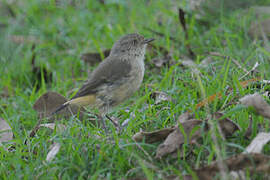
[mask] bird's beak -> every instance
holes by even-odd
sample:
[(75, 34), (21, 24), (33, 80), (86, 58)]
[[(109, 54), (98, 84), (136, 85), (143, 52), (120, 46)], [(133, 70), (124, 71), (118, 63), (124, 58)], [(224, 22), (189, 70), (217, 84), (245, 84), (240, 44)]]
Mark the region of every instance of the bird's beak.
[(148, 38), (150, 39), (145, 39), (143, 40), (143, 44), (147, 44), (155, 40), (154, 38)]

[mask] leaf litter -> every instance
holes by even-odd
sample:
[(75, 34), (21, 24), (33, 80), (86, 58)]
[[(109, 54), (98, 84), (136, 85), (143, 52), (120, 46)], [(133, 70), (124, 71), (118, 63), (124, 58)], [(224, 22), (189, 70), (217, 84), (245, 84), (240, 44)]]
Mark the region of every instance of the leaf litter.
[(46, 157), (46, 161), (49, 162), (51, 162), (55, 157), (58, 153), (61, 147), (61, 144), (59, 143), (53, 143), (53, 144), (50, 148), (50, 150), (47, 155)]
[(253, 107), (258, 114), (266, 118), (270, 119), (270, 106), (259, 93), (257, 93), (253, 94), (247, 95), (243, 97), (239, 100), (241, 104), (242, 104), (248, 107)]
[(84, 112), (82, 108), (81, 110), (80, 108), (80, 112), (79, 107), (72, 105), (62, 110), (55, 116), (50, 115), (56, 110), (56, 109), (67, 101), (67, 99), (63, 96), (55, 92), (51, 91), (48, 92), (44, 93), (43, 95), (39, 97), (37, 101), (34, 103), (33, 108), (35, 110), (38, 112), (39, 117), (43, 118), (47, 118), (51, 121), (55, 121), (54, 120), (60, 119), (59, 116), (60, 114), (60, 117), (68, 118), (74, 115), (77, 115), (78, 112), (79, 111), (79, 117), (80, 118), (82, 118)]
[[(164, 156), (176, 152), (174, 151), (180, 150), (182, 145), (186, 142), (191, 143), (191, 144), (201, 137), (202, 137), (203, 133), (208, 131), (208, 126), (207, 120), (203, 129), (201, 126), (205, 121), (194, 119), (190, 113), (187, 112), (178, 117), (178, 122), (175, 126), (170, 128), (166, 128), (159, 130), (151, 132), (142, 132), (136, 133), (133, 137), (134, 140), (138, 142), (144, 141), (148, 143), (151, 143), (164, 140), (164, 142), (159, 145), (156, 151), (156, 158), (160, 159)], [(240, 129), (238, 125), (231, 120), (227, 118), (222, 118), (224, 119), (219, 119), (218, 124), (220, 126), (221, 130), (225, 137), (231, 136), (234, 132)], [(219, 118), (224, 114), (218, 113), (215, 115)]]
[(0, 118), (0, 143), (5, 142), (11, 141), (13, 138), (13, 133), (11, 127), (9, 125), (4, 119)]
[[(204, 121), (194, 119), (193, 116), (188, 113), (183, 113), (178, 119), (177, 124), (173, 127), (150, 132), (140, 132), (134, 135), (133, 139), (137, 141), (144, 141), (148, 143), (151, 143), (165, 140), (158, 148), (156, 155), (158, 159), (179, 149), (186, 140), (186, 136), (191, 144), (194, 139), (196, 141), (206, 129), (199, 128), (195, 133), (191, 131), (197, 127), (201, 126)], [(250, 159), (254, 159), (256, 164), (255, 171), (261, 171), (269, 173), (269, 165), (264, 167), (261, 163), (269, 162), (269, 157), (262, 154), (259, 154), (266, 143), (270, 140), (269, 133), (260, 133), (246, 149), (246, 152), (227, 159), (224, 162), (228, 167), (230, 171), (236, 171), (242, 168), (254, 168), (254, 163)], [(55, 110), (55, 106), (57, 107), (67, 101), (64, 97), (57, 93), (49, 92), (41, 96), (37, 101), (33, 107), (39, 114), (41, 118), (49, 117), (49, 114)], [(269, 113), (269, 106), (262, 97), (258, 98), (256, 100), (245, 97), (239, 101), (246, 106), (253, 106), (258, 113), (263, 116), (269, 118), (268, 111)], [(224, 133), (224, 136), (231, 136), (235, 131), (241, 128), (231, 120), (227, 118), (220, 119), (224, 115), (221, 113), (216, 113), (215, 118), (219, 120), (219, 125)], [(197, 175), (202, 179), (212, 179), (220, 169), (219, 170), (217, 164), (213, 163), (212, 165), (197, 169), (194, 170)], [(102, 57), (99, 53), (91, 53), (89, 54), (83, 54), (81, 59), (92, 65), (101, 61)], [(59, 151), (61, 146), (59, 143), (54, 143), (46, 157), (46, 161), (51, 162), (55, 157)], [(153, 59), (155, 66), (159, 68), (170, 64), (170, 56), (165, 58)], [(62, 131), (66, 128), (63, 124), (47, 123), (45, 124), (40, 124), (39, 127), (45, 127)], [(171, 101), (170, 97), (166, 94), (159, 93), (156, 97), (156, 103), (159, 103), (163, 101)], [(71, 107), (69, 110), (59, 113), (68, 117), (77, 113), (78, 111), (78, 107)], [(179, 8), (179, 19), (185, 31), (184, 12), (180, 12)], [(188, 48), (189, 44), (186, 44), (191, 56), (194, 55), (191, 49)], [(103, 53), (105, 57), (110, 51), (106, 49)], [(204, 68), (212, 62), (210, 61), (203, 64)], [(190, 64), (189, 65), (194, 67), (198, 65)], [(214, 98), (219, 97), (217, 94)], [(0, 129), (2, 127), (1, 123)]]

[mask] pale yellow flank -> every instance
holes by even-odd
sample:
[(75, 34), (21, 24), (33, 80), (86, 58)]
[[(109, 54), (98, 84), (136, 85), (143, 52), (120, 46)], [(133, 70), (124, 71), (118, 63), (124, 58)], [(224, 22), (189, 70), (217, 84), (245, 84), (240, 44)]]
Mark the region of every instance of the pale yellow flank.
[(70, 104), (74, 104), (80, 106), (85, 106), (95, 104), (96, 100), (96, 99), (95, 95), (86, 95), (88, 96), (79, 97), (71, 100), (66, 103)]

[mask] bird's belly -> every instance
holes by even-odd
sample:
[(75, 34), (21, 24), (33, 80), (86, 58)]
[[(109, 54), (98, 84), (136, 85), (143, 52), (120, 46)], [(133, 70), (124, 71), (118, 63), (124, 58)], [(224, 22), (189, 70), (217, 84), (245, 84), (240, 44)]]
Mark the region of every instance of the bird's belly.
[(123, 79), (121, 81), (115, 82), (111, 85), (107, 87), (98, 95), (98, 99), (97, 100), (100, 107), (99, 109), (102, 108), (102, 110), (105, 106), (110, 109), (112, 107), (118, 105), (123, 102), (135, 93), (139, 88), (143, 80), (144, 73), (144, 69), (134, 69), (130, 74), (130, 76)]
[(135, 93), (139, 88), (142, 82), (143, 78), (143, 71), (141, 72), (135, 72), (130, 76), (132, 77), (126, 78), (125, 82), (124, 82), (117, 88), (113, 91), (113, 94), (112, 99), (114, 103), (114, 105), (118, 105), (120, 103), (124, 101)]

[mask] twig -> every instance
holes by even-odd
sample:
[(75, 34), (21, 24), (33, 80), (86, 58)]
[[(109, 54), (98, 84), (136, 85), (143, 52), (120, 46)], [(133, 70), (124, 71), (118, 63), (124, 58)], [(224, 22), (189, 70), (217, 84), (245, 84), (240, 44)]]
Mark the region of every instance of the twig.
[(151, 162), (153, 162), (153, 160), (149, 154), (149, 153), (144, 150), (140, 145), (140, 144), (137, 143), (135, 139), (133, 139), (136, 146), (146, 155)]
[(230, 59), (241, 69), (247, 73), (245, 74), (241, 77), (238, 79), (240, 80), (247, 76), (249, 74), (253, 72), (259, 65), (259, 64), (257, 61), (251, 70), (249, 71), (243, 67), (238, 63), (239, 62), (229, 56), (225, 56), (220, 54), (221, 53), (215, 52), (210, 52), (209, 54), (213, 56), (217, 56), (226, 58)]
[(30, 137), (34, 137), (36, 133), (40, 127), (40, 125), (43, 119), (42, 119), (41, 115), (40, 115), (38, 123), (36, 125), (31, 132), (29, 136)]
[(107, 115), (104, 116), (111, 121), (119, 133), (121, 130), (121, 128), (119, 124), (117, 123), (119, 122), (114, 121), (112, 118)]
[(180, 24), (181, 24), (185, 34), (185, 38), (188, 43), (185, 43), (185, 45), (192, 59), (194, 59), (195, 55), (196, 56), (194, 52), (192, 50), (188, 41), (189, 39), (188, 32), (186, 26), (185, 18), (184, 15), (185, 17), (185, 12), (180, 8), (179, 7), (179, 11), (178, 15), (179, 13), (179, 18)]
[(253, 119), (251, 115), (249, 115), (249, 124), (244, 136), (245, 138), (250, 139), (250, 137), (252, 134), (252, 129)]
[(233, 63), (234, 63), (241, 69), (247, 73), (248, 71), (248, 70), (241, 66), (239, 62), (229, 56), (225, 56), (220, 54), (221, 53), (215, 52), (210, 52), (209, 54), (213, 56), (217, 56), (222, 57), (225, 59), (231, 59)]
[(32, 69), (34, 69), (35, 65), (36, 52), (35, 51), (36, 46), (34, 43), (31, 48), (32, 53), (31, 60)]
[(241, 77), (238, 79), (240, 80), (247, 76), (249, 74), (253, 72), (259, 65), (259, 64), (260, 63), (256, 62), (252, 69), (245, 74)]

